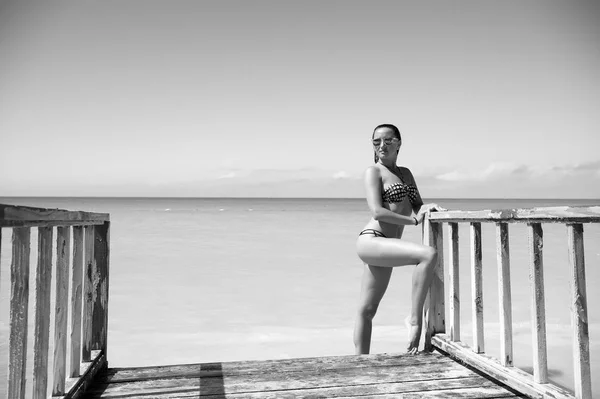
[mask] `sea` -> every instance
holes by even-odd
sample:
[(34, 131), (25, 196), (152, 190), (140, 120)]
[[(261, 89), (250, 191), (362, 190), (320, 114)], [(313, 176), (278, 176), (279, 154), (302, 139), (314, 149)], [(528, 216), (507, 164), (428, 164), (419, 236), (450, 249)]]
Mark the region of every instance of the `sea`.
[[(358, 234), (370, 217), (365, 199), (193, 198), (0, 198), (0, 203), (109, 213), (111, 222), (108, 357), (109, 367), (125, 367), (340, 355), (353, 354), (353, 329), (364, 266), (356, 255), (355, 244)], [(569, 307), (570, 277), (566, 227), (561, 224), (543, 224), (544, 242), (543, 253), (549, 376), (551, 381), (568, 389), (573, 389), (572, 332)], [(512, 223), (509, 228), (513, 325), (514, 365), (532, 373), (531, 288), (529, 282), (529, 252), (526, 225)], [(371, 353), (403, 353), (407, 343), (407, 332), (403, 320), (409, 314), (411, 279), (414, 265), (394, 268), (392, 279), (375, 317)], [(584, 237), (592, 381), (600, 379), (600, 291), (594, 288), (600, 284), (600, 224), (585, 224)], [(500, 339), (495, 224), (485, 222), (482, 227), (483, 259), (483, 296), (486, 354), (499, 358)], [(2, 228), (0, 270), (0, 397), (5, 397), (7, 389), (11, 245), (10, 228)], [(469, 210), (600, 205), (600, 199), (437, 199), (428, 200), (451, 210)], [(461, 329), (463, 343), (472, 344), (470, 257), (468, 224), (461, 224), (459, 230)], [(32, 377), (37, 231), (32, 229), (27, 375), (29, 391)], [(406, 226), (403, 239), (414, 242), (421, 241), (421, 227)], [(52, 317), (50, 336), (53, 342), (54, 326)], [(600, 385), (592, 387), (600, 396)], [(52, 366), (52, 349), (48, 361)]]

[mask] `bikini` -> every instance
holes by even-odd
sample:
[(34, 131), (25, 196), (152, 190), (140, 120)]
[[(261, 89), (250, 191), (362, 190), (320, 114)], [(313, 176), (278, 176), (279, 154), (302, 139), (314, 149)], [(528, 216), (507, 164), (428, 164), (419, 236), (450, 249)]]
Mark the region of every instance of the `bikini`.
[[(390, 203), (399, 203), (403, 201), (407, 195), (410, 201), (413, 206), (418, 200), (418, 190), (416, 186), (412, 184), (407, 184), (401, 182), (390, 185), (387, 189), (385, 189), (382, 194), (382, 198), (383, 202)], [(371, 229), (365, 229), (359, 233), (359, 236), (365, 234), (373, 235), (376, 237), (380, 237), (387, 238), (384, 234), (377, 230)]]

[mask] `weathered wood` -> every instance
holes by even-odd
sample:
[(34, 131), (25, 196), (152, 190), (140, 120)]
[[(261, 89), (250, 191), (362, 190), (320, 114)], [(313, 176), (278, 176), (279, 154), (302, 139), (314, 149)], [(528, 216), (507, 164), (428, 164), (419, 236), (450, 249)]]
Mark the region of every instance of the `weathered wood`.
[(12, 205), (0, 204), (0, 222), (41, 221), (97, 221), (104, 222), (109, 220), (109, 214), (103, 213), (86, 212), (80, 211), (71, 211), (60, 209), (52, 209)]
[(558, 386), (551, 384), (542, 384), (535, 381), (532, 375), (521, 370), (515, 367), (506, 367), (501, 365), (495, 358), (482, 354), (473, 353), (469, 346), (461, 342), (452, 342), (448, 336), (444, 334), (439, 334), (432, 338), (434, 346), (447, 353), (454, 358), (469, 365), (508, 386), (522, 393), (534, 398), (573, 399), (574, 397), (566, 390)]
[(106, 222), (102, 225), (95, 226), (94, 231), (94, 258), (95, 272), (93, 277), (94, 285), (93, 291), (92, 336), (92, 349), (102, 350), (107, 357), (108, 307), (109, 281), (109, 222)]
[(496, 223), (496, 239), (498, 271), (499, 307), (500, 335), (500, 360), (502, 365), (507, 366), (513, 366), (512, 322), (512, 308), (509, 253), (509, 235), (508, 224), (504, 223)]
[(450, 336), (453, 341), (460, 341), (460, 295), (459, 272), (459, 237), (458, 224), (453, 222), (448, 224), (449, 236), (448, 244), (449, 246), (449, 259), (450, 263), (449, 270), (449, 295), (450, 301), (449, 305), (450, 329)]
[(328, 356), (290, 359), (237, 361), (229, 362), (202, 363), (181, 365), (159, 366), (128, 368), (110, 368), (98, 382), (105, 383), (117, 383), (146, 380), (188, 377), (189, 378), (199, 377), (222, 376), (225, 372), (228, 376), (243, 375), (302, 372), (308, 369), (323, 372), (336, 369), (340, 370), (350, 368), (403, 367), (421, 365), (433, 365), (454, 362), (449, 358), (441, 355), (437, 352), (422, 352), (417, 356), (408, 356), (404, 354), (391, 354), (387, 353), (364, 355)]
[(532, 328), (533, 350), (533, 369), (535, 382), (542, 383), (547, 383), (547, 355), (544, 288), (543, 271), (543, 232), (541, 224), (537, 223), (528, 224), (528, 231), (530, 254), (530, 278), (532, 293)]
[(570, 224), (567, 226), (568, 234), (568, 243), (569, 257), (571, 269), (571, 321), (573, 332), (574, 385), (576, 398), (592, 399), (591, 378), (589, 343), (589, 329), (588, 320), (584, 254), (583, 228), (583, 224)]
[(425, 317), (424, 316), (425, 328), (425, 342), (424, 347), (426, 351), (431, 351), (431, 337), (436, 333), (441, 332), (445, 332), (445, 309), (444, 286), (443, 244), (443, 229), (441, 224), (432, 224), (425, 221), (430, 226), (427, 230), (427, 245), (436, 249), (437, 253), (437, 260), (434, 275), (429, 289), (427, 295), (424, 307)]
[(52, 395), (57, 396), (64, 395), (65, 391), (67, 344), (68, 297), (69, 279), (70, 231), (70, 227), (57, 227), (57, 232), (56, 251), (57, 255), (56, 268), (56, 292), (55, 315), (54, 356), (54, 363), (53, 361), (54, 373)]
[[(255, 371), (248, 373), (230, 373), (228, 363), (220, 363), (221, 369), (208, 374), (195, 367), (197, 374), (193, 376), (181, 376), (170, 378), (161, 374), (160, 378), (136, 380), (116, 383), (97, 383), (89, 392), (91, 397), (107, 397), (143, 395), (159, 396), (165, 394), (196, 392), (196, 396), (211, 395), (253, 394), (260, 392), (289, 392), (305, 390), (304, 395), (309, 394), (316, 389), (331, 389), (339, 394), (346, 395), (354, 389), (369, 389), (364, 394), (377, 393), (376, 384), (397, 384), (393, 389), (399, 389), (402, 385), (408, 389), (402, 392), (419, 391), (430, 391), (451, 381), (455, 383), (460, 380), (473, 387), (486, 385), (487, 381), (483, 378), (478, 382), (473, 380), (477, 374), (455, 362), (436, 363), (432, 362), (421, 364), (417, 362), (409, 362), (402, 366), (392, 366), (380, 365), (376, 367), (351, 367), (337, 368), (334, 361), (330, 363), (331, 367), (326, 369), (315, 369), (311, 366), (312, 362), (296, 359), (303, 366), (292, 371), (269, 366), (263, 372), (263, 362), (254, 362)], [(359, 358), (367, 359), (369, 355)]]
[(101, 373), (105, 371), (107, 367), (107, 359), (101, 351), (93, 351), (90, 353), (92, 360), (88, 362), (84, 362), (81, 367), (82, 373), (80, 377), (68, 380), (66, 386), (67, 392), (62, 399), (77, 399), (85, 397), (85, 393)]
[(14, 228), (12, 238), (11, 284), (10, 317), (9, 354), (8, 387), (8, 398), (15, 399), (23, 399), (25, 395), (27, 345), (29, 285), (30, 241), (30, 228)]
[(73, 247), (71, 296), (71, 328), (70, 339), (71, 343), (70, 352), (70, 362), (69, 377), (76, 377), (80, 375), (81, 352), (81, 334), (82, 314), (83, 266), (84, 244), (83, 227), (76, 225), (73, 229)]
[(35, 315), (34, 346), (33, 387), (33, 399), (38, 399), (47, 398), (49, 337), (50, 325), (50, 312), (52, 261), (53, 229), (50, 227), (40, 227), (38, 230), (38, 260), (36, 274), (36, 311)]
[(86, 226), (101, 225), (105, 222), (101, 221), (46, 221), (34, 220), (16, 221), (8, 220), (8, 221), (0, 219), (0, 227), (46, 227), (69, 226)]
[(82, 361), (90, 361), (91, 357), (92, 343), (92, 316), (94, 300), (93, 296), (94, 286), (93, 276), (95, 275), (94, 252), (94, 226), (85, 226), (84, 229), (85, 244), (84, 242), (85, 252), (84, 256), (85, 260), (85, 268), (83, 277), (84, 283), (83, 299), (82, 322)]
[(472, 301), (473, 346), (473, 350), (477, 353), (484, 353), (484, 331), (483, 308), (482, 269), (481, 225), (478, 221), (470, 224), (471, 240), (471, 279)]
[(430, 219), (433, 222), (502, 222), (513, 223), (517, 222), (526, 223), (546, 223), (550, 222), (561, 223), (581, 223), (600, 222), (600, 206), (582, 207), (573, 207), (561, 206), (559, 207), (542, 207), (526, 209), (512, 209), (492, 210), (470, 211), (447, 211), (435, 212), (431, 214)]

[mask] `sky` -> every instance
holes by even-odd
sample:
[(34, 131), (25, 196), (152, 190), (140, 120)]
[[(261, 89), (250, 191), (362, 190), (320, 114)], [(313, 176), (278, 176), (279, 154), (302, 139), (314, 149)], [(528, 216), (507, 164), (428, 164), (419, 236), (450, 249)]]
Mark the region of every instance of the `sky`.
[(363, 172), (373, 161), (370, 139), (374, 127), (384, 122), (398, 125), (404, 139), (397, 163), (412, 170), (423, 198), (600, 198), (600, 2), (539, 0), (467, 1), (285, 1), (186, 1), (126, 0), (30, 1), (0, 0), (0, 196), (323, 197), (364, 197)]

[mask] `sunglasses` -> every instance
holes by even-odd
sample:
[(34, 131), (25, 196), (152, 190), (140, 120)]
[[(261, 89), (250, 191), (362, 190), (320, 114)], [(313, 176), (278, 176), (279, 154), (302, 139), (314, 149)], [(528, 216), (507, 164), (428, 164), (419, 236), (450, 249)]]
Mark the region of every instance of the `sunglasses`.
[(380, 146), (382, 142), (387, 145), (391, 145), (399, 141), (399, 139), (394, 137), (395, 138), (386, 138), (382, 140), (380, 139), (373, 139), (372, 142), (373, 146), (378, 147)]

